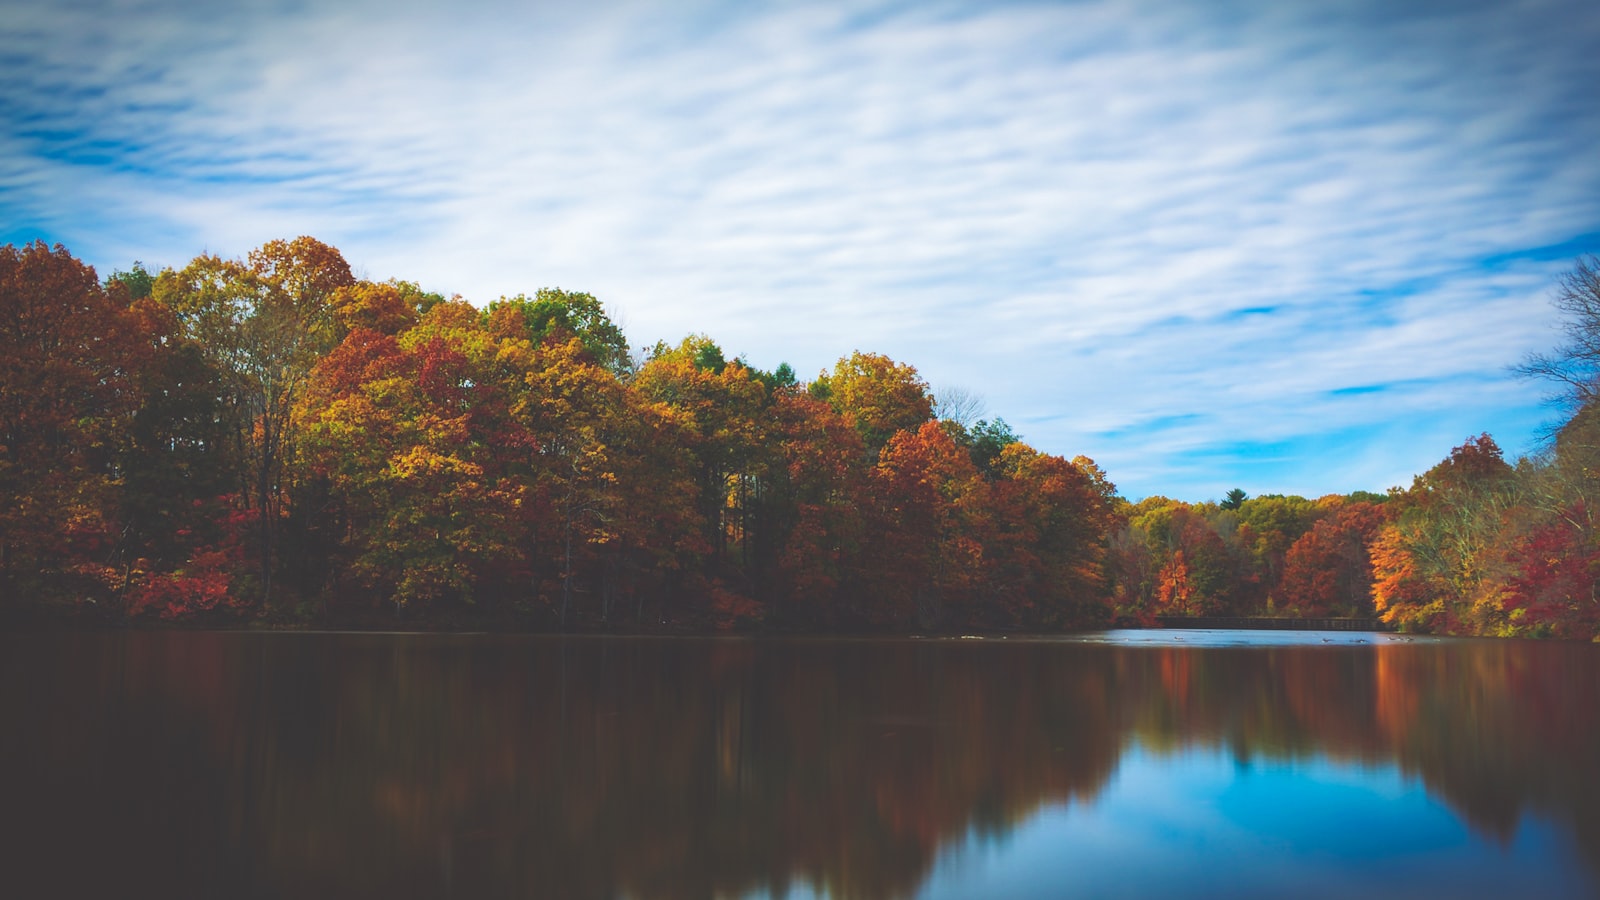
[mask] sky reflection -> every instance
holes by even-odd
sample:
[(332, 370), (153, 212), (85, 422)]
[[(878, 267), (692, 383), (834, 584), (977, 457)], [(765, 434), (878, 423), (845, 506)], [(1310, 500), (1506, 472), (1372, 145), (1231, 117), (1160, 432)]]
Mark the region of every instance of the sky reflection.
[(1525, 815), (1508, 841), (1472, 830), (1457, 814), (1396, 766), (1341, 763), (1319, 756), (1304, 759), (1234, 758), (1222, 748), (1191, 747), (1175, 753), (1153, 752), (1135, 743), (1122, 754), (1117, 772), (1101, 794), (1091, 801), (1049, 806), (1001, 841), (972, 837), (944, 854), (918, 897), (936, 900), (983, 896), (1033, 898), (1080, 896), (1353, 897), (1416, 897), (1590, 896), (1597, 883), (1583, 870), (1574, 845), (1549, 821)]
[(1287, 630), (1171, 629), (1120, 629), (1067, 636), (1059, 639), (1068, 642), (1125, 646), (1186, 646), (1202, 648), (1242, 647), (1313, 646), (1325, 645), (1344, 646), (1419, 644), (1438, 644), (1461, 640), (1427, 636), (1374, 632)]

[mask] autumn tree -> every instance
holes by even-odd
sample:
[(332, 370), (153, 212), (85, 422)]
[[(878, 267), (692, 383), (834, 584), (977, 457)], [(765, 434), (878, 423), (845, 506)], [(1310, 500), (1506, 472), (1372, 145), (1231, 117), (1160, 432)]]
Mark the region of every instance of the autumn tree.
[(631, 375), (633, 364), (627, 342), (621, 330), (611, 319), (600, 302), (592, 294), (566, 291), (557, 288), (539, 289), (533, 298), (520, 294), (490, 303), (484, 310), (485, 319), (498, 334), (519, 333), (538, 345), (554, 333), (577, 338), (595, 363), (619, 377)]
[(858, 352), (803, 387), (786, 364), (762, 373), (703, 336), (660, 345), (637, 367), (621, 334), (592, 295), (550, 289), (476, 308), (399, 281), (357, 281), (339, 251), (310, 238), (271, 242), (235, 261), (208, 255), (155, 277), (140, 264), (97, 285), (89, 268), (40, 244), (3, 259), (8, 351), (0, 393), (0, 483), (19, 500), (0, 514), (0, 575), (90, 579), (123, 596), (128, 613), (179, 617), (243, 607), (291, 616), (289, 600), (363, 597), (420, 613), (466, 604), (549, 612), (551, 622), (642, 620), (648, 605), (657, 623), (822, 625), (919, 623), (943, 627), (1052, 627), (1092, 615), (1110, 573), (1105, 533), (1120, 519), (1115, 489), (1091, 460), (1067, 460), (1028, 449), (1002, 420), (970, 422), (978, 408), (947, 395), (941, 422), (915, 368)]
[(593, 566), (595, 554), (603, 548), (621, 510), (617, 470), (620, 449), (615, 436), (628, 416), (624, 387), (611, 372), (597, 363), (579, 338), (552, 334), (538, 349), (524, 375), (526, 391), (513, 413), (539, 444), (532, 475), (537, 499), (544, 512), (538, 536), (559, 563), (559, 616), (563, 626), (571, 613), (583, 570)]
[(1156, 576), (1160, 564), (1143, 531), (1128, 521), (1125, 509), (1107, 537), (1107, 589), (1114, 614), (1120, 618), (1136, 620), (1147, 620), (1155, 614), (1156, 596)]
[(664, 405), (681, 427), (680, 434), (697, 473), (701, 527), (714, 569), (710, 574), (720, 582), (711, 589), (729, 592), (723, 602), (737, 604), (736, 596), (750, 599), (757, 587), (752, 578), (758, 568), (771, 567), (776, 549), (774, 529), (768, 526), (768, 491), (775, 462), (770, 440), (768, 414), (772, 395), (763, 380), (740, 360), (726, 361), (720, 347), (703, 336), (690, 336), (675, 347), (659, 344), (631, 382), (631, 390), (646, 401)]
[(1546, 635), (1591, 640), (1600, 634), (1600, 547), (1595, 538), (1595, 524), (1586, 506), (1565, 507), (1558, 515), (1545, 517), (1518, 538), (1508, 554), (1511, 571), (1500, 599), (1514, 634)]
[(1148, 619), (1157, 612), (1157, 574), (1167, 560), (1169, 552), (1166, 542), (1150, 533), (1171, 515), (1165, 511), (1181, 503), (1161, 495), (1152, 495), (1135, 504), (1119, 507), (1108, 538), (1108, 590), (1117, 615), (1137, 619)]
[(1488, 631), (1498, 628), (1503, 612), (1496, 590), (1498, 579), (1491, 575), (1506, 514), (1519, 505), (1516, 475), (1493, 440), (1485, 433), (1453, 449), (1447, 458), (1415, 479), (1411, 488), (1398, 498), (1395, 519), (1381, 531), (1373, 545), (1374, 603), (1385, 621), (1421, 630), (1451, 629), (1459, 627)]
[[(590, 580), (598, 585), (598, 614), (603, 624), (621, 620), (629, 611), (634, 622), (645, 622), (647, 605), (659, 624), (671, 617), (698, 612), (681, 603), (684, 592), (698, 588), (713, 550), (706, 540), (699, 505), (701, 493), (690, 425), (674, 408), (627, 389), (621, 397), (623, 405), (610, 437), (615, 480), (614, 513), (596, 547), (598, 568)], [(726, 627), (755, 619), (758, 611), (747, 596), (725, 591), (709, 598), (715, 624)]]
[(1402, 520), (1382, 529), (1369, 549), (1373, 567), (1373, 592), (1374, 608), (1385, 622), (1409, 630), (1429, 631), (1448, 628), (1454, 623), (1458, 597), (1453, 597), (1453, 586), (1441, 573), (1441, 567), (1431, 559), (1429, 538), (1419, 522)]
[(109, 292), (99, 282), (93, 269), (71, 256), (67, 249), (38, 242), (22, 247), (0, 246), (0, 498), (0, 583), (9, 598), (24, 585), (37, 586), (43, 576), (59, 577), (76, 563), (105, 563), (114, 545), (119, 482), (112, 462), (137, 401), (133, 372), (138, 368), (141, 322), (127, 311), (128, 295), (119, 283)]
[(1539, 458), (1518, 463), (1517, 478), (1523, 508), (1502, 540), (1509, 569), (1502, 594), (1507, 629), (1513, 633), (1551, 633), (1577, 637), (1600, 636), (1600, 552), (1600, 536), (1596, 530), (1593, 511), (1600, 506), (1600, 362), (1600, 257), (1583, 256), (1558, 280), (1553, 301), (1561, 315), (1565, 341), (1552, 352), (1531, 356), (1517, 369), (1522, 375), (1552, 382), (1570, 417), (1552, 430), (1550, 444)]
[(330, 482), (331, 494), (347, 517), (350, 564), (360, 582), (387, 594), (398, 605), (475, 600), (496, 571), (514, 564), (527, 547), (526, 515), (534, 460), (542, 448), (521, 414), (534, 353), (527, 341), (500, 341), (482, 327), (477, 310), (463, 302), (437, 303), (411, 328), (394, 337), (359, 328), (317, 366), (300, 409), (312, 471)]
[(822, 373), (810, 386), (813, 395), (826, 400), (838, 411), (852, 420), (869, 454), (874, 456), (896, 432), (914, 432), (933, 417), (933, 405), (928, 393), (928, 386), (911, 366), (895, 362), (884, 355), (858, 352), (837, 362), (831, 372)]
[(1243, 547), (1252, 557), (1264, 612), (1275, 612), (1284, 602), (1282, 586), (1288, 551), (1326, 512), (1313, 501), (1296, 495), (1265, 494), (1243, 499), (1237, 509), (1238, 527), (1237, 538)]
[(1360, 616), (1371, 612), (1372, 566), (1369, 547), (1388, 518), (1384, 506), (1360, 501), (1338, 504), (1334, 512), (1320, 520), (1291, 546), (1286, 555), (1282, 587), (1287, 608), (1293, 612), (1310, 616), (1340, 615)]
[(194, 341), (225, 376), (248, 495), (259, 516), (259, 559), (262, 597), (270, 600), (278, 536), (298, 437), (292, 410), (316, 361), (336, 345), (340, 330), (332, 309), (335, 294), (355, 283), (348, 264), (336, 249), (306, 236), (289, 241), (272, 241), (249, 253), (243, 262), (202, 255), (182, 270), (164, 272), (154, 286), (154, 296), (178, 315), (186, 337)]
[(1006, 445), (995, 465), (1001, 477), (990, 484), (991, 532), (988, 555), (993, 561), (983, 598), (997, 608), (983, 610), (988, 620), (1031, 627), (1056, 627), (1106, 621), (1109, 617), (1108, 562), (1108, 536), (1117, 522), (1114, 502), (1115, 490), (1094, 462), (1082, 456), (1070, 461), (1034, 450), (1019, 441)]
[(865, 512), (869, 507), (869, 476), (859, 432), (828, 404), (800, 391), (778, 393), (770, 415), (778, 458), (769, 475), (766, 523), (778, 556), (765, 595), (779, 621), (812, 626), (831, 626), (860, 613), (850, 603), (862, 597), (869, 572), (862, 559), (868, 529)]
[(365, 329), (388, 335), (396, 335), (416, 325), (423, 314), (446, 299), (439, 294), (424, 291), (416, 284), (399, 280), (380, 282), (359, 281), (340, 287), (329, 296), (329, 303), (335, 334), (340, 341), (353, 330)]
[(985, 578), (990, 564), (985, 553), (990, 523), (990, 493), (969, 455), (938, 422), (927, 421), (916, 431), (897, 431), (888, 441), (872, 474), (876, 516), (867, 561), (875, 578), (874, 601), (868, 616), (877, 622), (932, 628), (943, 623), (951, 606), (961, 612), (971, 605), (973, 593)]
[(1238, 544), (1233, 511), (1221, 511), (1216, 504), (1188, 504), (1162, 498), (1149, 498), (1128, 511), (1128, 526), (1132, 534), (1114, 541), (1115, 559), (1135, 559), (1128, 546), (1129, 536), (1140, 535), (1147, 547), (1138, 556), (1147, 567), (1140, 576), (1141, 595), (1130, 605), (1128, 572), (1118, 590), (1118, 607), (1137, 616), (1139, 610), (1152, 610), (1170, 615), (1215, 615), (1242, 612), (1241, 605), (1248, 601), (1253, 573)]
[[(215, 553), (223, 546), (242, 551), (244, 520), (231, 515), (231, 497), (238, 493), (238, 456), (227, 451), (236, 435), (230, 425), (224, 378), (201, 345), (186, 336), (175, 312), (147, 297), (135, 301), (128, 310), (138, 323), (134, 331), (142, 336), (141, 365), (131, 375), (138, 405), (123, 434), (117, 460), (123, 483), (121, 513), (123, 528), (121, 552), (125, 581), (143, 576), (184, 577), (197, 553)], [(209, 581), (226, 585), (219, 558), (213, 555)], [(244, 560), (229, 558), (229, 567)]]

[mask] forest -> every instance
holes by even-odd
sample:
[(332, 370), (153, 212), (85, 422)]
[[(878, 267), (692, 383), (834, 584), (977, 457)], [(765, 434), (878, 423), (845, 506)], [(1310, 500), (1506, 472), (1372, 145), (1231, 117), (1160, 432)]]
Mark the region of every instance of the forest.
[(868, 632), (1040, 631), (1152, 622), (1157, 615), (1354, 616), (1417, 632), (1600, 638), (1600, 549), (1588, 497), (1600, 487), (1600, 268), (1583, 258), (1560, 282), (1555, 303), (1567, 317), (1567, 343), (1522, 368), (1559, 386), (1568, 416), (1537, 456), (1509, 462), (1488, 434), (1470, 438), (1408, 486), (1311, 499), (1232, 490), (1223, 500), (1197, 503), (1152, 497), (1130, 504), (1092, 460), (1039, 453), (1000, 419), (973, 421), (937, 401), (912, 365), (858, 351), (805, 382), (786, 364), (762, 372), (698, 334), (636, 352), (593, 295), (550, 288), (477, 306), (399, 280), (360, 280), (336, 248), (306, 237), (268, 243), (237, 260), (202, 254), (181, 269), (117, 271), (104, 279), (59, 244), (0, 248), (0, 620), (111, 624), (464, 627), (533, 630)]

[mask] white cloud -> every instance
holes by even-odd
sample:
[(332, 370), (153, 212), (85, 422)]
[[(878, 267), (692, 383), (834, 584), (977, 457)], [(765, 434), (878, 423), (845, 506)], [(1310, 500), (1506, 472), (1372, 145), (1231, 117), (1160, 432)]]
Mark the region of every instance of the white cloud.
[[(1239, 442), (1290, 442), (1296, 462), (1272, 473), (1317, 491), (1388, 485), (1341, 482), (1394, 459), (1391, 484), (1452, 446), (1412, 446), (1460, 430), (1529, 429), (1538, 387), (1505, 382), (1500, 368), (1550, 340), (1544, 290), (1566, 261), (1483, 262), (1600, 233), (1600, 110), (1592, 101), (1600, 16), (1578, 2), (1488, 6), (1436, 14), (1272, 4), (1198, 8), (1152, 3), (933, 7), (860, 4), (703, 7), (589, 4), (558, 7), (259, 3), (224, 17), (175, 4), (39, 6), (0, 25), (2, 218), (60, 240), (100, 266), (181, 262), (203, 249), (235, 255), (270, 238), (309, 232), (338, 245), (359, 268), (484, 300), (551, 284), (592, 291), (619, 309), (639, 343), (701, 330), (765, 367), (786, 359), (805, 375), (858, 347), (913, 362), (935, 383), (969, 386), (1043, 449), (1095, 455), (1130, 492), (1202, 496), (1217, 483), (1271, 491), (1226, 450)], [(1141, 433), (1137, 423), (1203, 413), (1177, 432)], [(1369, 443), (1322, 448), (1315, 436), (1336, 430)], [(1192, 470), (1183, 454), (1210, 449), (1212, 474)], [(1380, 383), (1403, 386), (1354, 398), (1330, 392)]]

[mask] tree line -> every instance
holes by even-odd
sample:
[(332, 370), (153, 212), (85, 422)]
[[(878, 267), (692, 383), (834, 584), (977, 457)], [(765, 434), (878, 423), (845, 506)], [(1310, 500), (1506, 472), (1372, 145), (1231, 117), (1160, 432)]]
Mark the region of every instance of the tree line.
[[(400, 280), (359, 280), (336, 248), (307, 237), (268, 243), (237, 260), (208, 255), (154, 274), (138, 264), (103, 280), (61, 246), (0, 247), (0, 498), (0, 585), (8, 615), (56, 613), (107, 620), (356, 622), (382, 615), (446, 624), (462, 621), (540, 628), (877, 630), (1050, 629), (1146, 619), (1159, 613), (1378, 614), (1406, 628), (1487, 633), (1596, 634), (1596, 547), (1587, 505), (1595, 427), (1586, 394), (1544, 458), (1508, 465), (1487, 435), (1468, 442), (1406, 490), (1309, 499), (1232, 493), (1220, 503), (1188, 504), (1157, 497), (1129, 505), (1093, 460), (1046, 455), (1026, 445), (1002, 422), (938, 416), (927, 384), (909, 364), (858, 351), (805, 383), (785, 364), (763, 372), (698, 334), (636, 354), (593, 295), (550, 288), (477, 307)], [(1580, 291), (1594, 273), (1581, 267), (1564, 288)]]
[(1, 248), (0, 492), (15, 499), (0, 511), (0, 574), (9, 604), (53, 603), (116, 618), (342, 620), (388, 610), (420, 620), (468, 617), (547, 627), (701, 628), (757, 625), (803, 629), (1051, 628), (1103, 620), (1105, 538), (1114, 517), (1115, 491), (1094, 463), (1043, 454), (1015, 440), (1003, 423), (960, 424), (935, 418), (928, 387), (911, 366), (859, 351), (802, 385), (787, 365), (761, 372), (699, 335), (636, 356), (593, 295), (549, 289), (476, 307), (402, 282), (359, 280), (336, 249), (307, 237), (268, 243), (238, 261), (203, 255), (179, 270), (119, 272), (104, 280), (58, 245)]
[(1145, 620), (1158, 614), (1231, 615), (1375, 616), (1402, 630), (1458, 634), (1600, 639), (1600, 543), (1594, 513), (1600, 494), (1600, 260), (1582, 258), (1559, 282), (1554, 302), (1565, 317), (1565, 341), (1552, 352), (1529, 358), (1520, 373), (1557, 383), (1566, 418), (1551, 429), (1542, 452), (1510, 463), (1488, 433), (1469, 439), (1407, 487), (1319, 498), (1269, 495), (1252, 498), (1235, 489), (1221, 502), (1191, 504), (1153, 496), (1127, 508), (1110, 538), (1108, 579), (1118, 612)]

